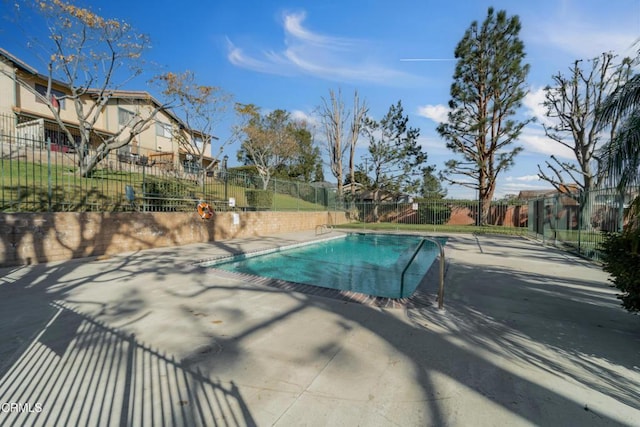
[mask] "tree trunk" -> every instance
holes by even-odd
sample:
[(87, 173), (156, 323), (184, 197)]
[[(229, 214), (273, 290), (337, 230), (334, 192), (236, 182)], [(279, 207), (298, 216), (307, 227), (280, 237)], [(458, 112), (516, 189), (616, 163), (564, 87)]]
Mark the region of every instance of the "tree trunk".
[(99, 162), (106, 158), (110, 150), (108, 148), (105, 144), (101, 144), (93, 155), (85, 154), (84, 149), (80, 148), (80, 153), (78, 153), (79, 163), (79, 168), (80, 176), (87, 178), (91, 176), (95, 168)]

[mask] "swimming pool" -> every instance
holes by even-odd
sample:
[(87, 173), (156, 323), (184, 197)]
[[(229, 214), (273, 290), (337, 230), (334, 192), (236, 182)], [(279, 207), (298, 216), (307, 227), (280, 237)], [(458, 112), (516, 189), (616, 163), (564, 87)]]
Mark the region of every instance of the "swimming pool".
[[(402, 298), (411, 296), (437, 257), (439, 250), (435, 243), (426, 240), (413, 260), (411, 259), (423, 239), (419, 236), (411, 235), (351, 233), (344, 236), (289, 249), (253, 256), (244, 255), (216, 262), (207, 266), (228, 271), (248, 274), (327, 288), (351, 291), (385, 298)], [(400, 294), (402, 273), (406, 269), (404, 276), (404, 291)], [(443, 245), (447, 238), (437, 238)]]

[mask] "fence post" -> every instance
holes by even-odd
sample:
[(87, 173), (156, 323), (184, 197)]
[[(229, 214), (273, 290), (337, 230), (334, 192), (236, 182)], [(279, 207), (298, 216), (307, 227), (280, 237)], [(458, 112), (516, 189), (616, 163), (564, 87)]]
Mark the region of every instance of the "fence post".
[(585, 200), (587, 199), (586, 195), (586, 191), (581, 191), (579, 196), (578, 217), (578, 225), (577, 223), (578, 229), (577, 237), (578, 239), (578, 254), (582, 254), (581, 241), (582, 219), (582, 214), (584, 207)]
[(617, 232), (621, 232), (623, 230), (624, 226), (624, 205), (625, 195), (623, 190), (619, 191), (618, 216), (618, 221)]
[(47, 137), (47, 160), (48, 192), (48, 211), (51, 212), (52, 210), (52, 187), (51, 164), (51, 139)]
[(553, 234), (554, 241), (553, 243), (555, 247), (557, 245), (558, 223), (558, 209), (560, 202), (560, 196), (556, 196), (555, 198), (554, 207), (554, 219), (553, 217), (554, 223), (554, 236)]

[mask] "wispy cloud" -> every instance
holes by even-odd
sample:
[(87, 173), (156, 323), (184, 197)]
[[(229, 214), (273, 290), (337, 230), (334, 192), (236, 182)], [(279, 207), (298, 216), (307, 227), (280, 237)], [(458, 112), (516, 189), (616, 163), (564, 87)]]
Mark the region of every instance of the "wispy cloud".
[[(571, 0), (558, 3), (556, 11), (547, 11), (544, 21), (531, 30), (529, 38), (546, 49), (555, 48), (571, 55), (571, 59), (587, 59), (595, 57), (604, 52), (612, 51), (622, 55), (634, 55), (637, 48), (633, 45), (638, 39), (638, 13), (637, 2), (634, 8), (629, 2), (630, 9), (628, 14), (622, 22), (619, 16), (607, 16), (601, 14), (595, 15), (589, 11), (589, 5), (580, 0)], [(625, 7), (617, 4), (611, 4), (612, 8)]]
[(249, 52), (244, 48), (238, 46), (229, 39), (227, 58), (235, 66), (263, 73), (282, 75), (308, 75), (327, 80), (356, 83), (369, 83), (388, 86), (409, 86), (424, 83), (424, 78), (401, 71), (370, 59), (367, 55), (371, 49), (367, 48), (367, 42), (356, 39), (337, 37), (314, 32), (303, 26), (307, 14), (303, 12), (284, 14), (282, 23), (284, 32), (282, 47)]
[(420, 146), (426, 151), (428, 155), (433, 156), (451, 155), (452, 153), (446, 146), (446, 142), (436, 137), (426, 137), (420, 136), (417, 141)]
[(545, 100), (545, 91), (543, 87), (539, 88), (532, 88), (525, 96), (523, 100), (523, 104), (526, 110), (526, 116), (535, 118), (539, 124), (552, 125), (553, 123), (551, 119), (545, 115), (547, 109), (543, 104)]
[(534, 153), (548, 155), (554, 155), (559, 158), (571, 160), (575, 160), (575, 154), (568, 148), (552, 140), (546, 136), (543, 129), (539, 126), (529, 125), (523, 131), (519, 138), (518, 142), (525, 148), (525, 152), (528, 151)]
[(283, 27), (288, 41), (293, 41), (297, 40), (318, 47), (333, 49), (347, 49), (354, 47), (355, 41), (345, 38), (334, 37), (315, 33), (305, 28), (302, 24), (306, 18), (306, 12), (285, 14), (283, 18)]
[(595, 57), (604, 52), (612, 51), (622, 55), (627, 55), (632, 52), (634, 42), (637, 40), (638, 34), (633, 32), (611, 31), (598, 30), (586, 25), (574, 23), (571, 23), (558, 26), (553, 26), (549, 24), (547, 29), (539, 32), (545, 35), (544, 42), (553, 45), (562, 50), (573, 55), (575, 59), (589, 59)]

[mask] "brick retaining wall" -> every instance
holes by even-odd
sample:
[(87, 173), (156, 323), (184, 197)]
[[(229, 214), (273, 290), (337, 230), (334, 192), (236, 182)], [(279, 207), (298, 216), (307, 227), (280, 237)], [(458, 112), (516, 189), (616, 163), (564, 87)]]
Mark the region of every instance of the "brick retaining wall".
[(132, 212), (110, 213), (26, 213), (4, 214), (0, 217), (0, 267), (37, 263), (111, 254), (152, 248), (176, 246), (189, 244), (307, 230), (314, 230), (317, 225), (328, 224), (339, 224), (348, 222), (344, 212), (245, 212), (237, 213), (237, 225), (233, 222), (234, 214), (230, 212), (218, 213), (212, 220), (202, 220), (194, 213), (144, 213)]

